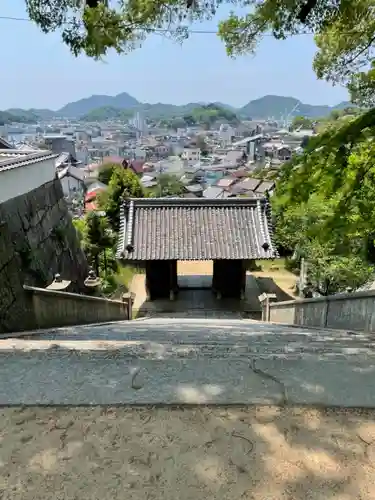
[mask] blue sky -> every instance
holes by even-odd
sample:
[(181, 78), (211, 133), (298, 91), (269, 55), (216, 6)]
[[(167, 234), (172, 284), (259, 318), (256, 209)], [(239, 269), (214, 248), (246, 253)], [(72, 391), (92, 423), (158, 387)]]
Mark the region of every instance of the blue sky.
[[(96, 62), (83, 56), (76, 58), (72, 56), (57, 34), (44, 35), (30, 22), (0, 20), (0, 42), (2, 49), (2, 58), (0, 110), (12, 107), (57, 109), (69, 102), (95, 94), (113, 95), (126, 91), (142, 102), (160, 102), (178, 104), (200, 101), (220, 101), (236, 106), (243, 106), (249, 101), (268, 94), (292, 96), (311, 104), (335, 104), (348, 98), (345, 89), (317, 80), (312, 69), (312, 60), (315, 50), (311, 36), (301, 36), (281, 42), (268, 37), (262, 42), (255, 57), (249, 56), (232, 60), (226, 56), (224, 46), (215, 34), (194, 34), (181, 46), (169, 41), (158, 35), (153, 35), (141, 48), (127, 56), (110, 54), (104, 62)], [(0, 11), (2, 16), (26, 17), (23, 0), (4, 0)], [(216, 30), (217, 20), (196, 25), (196, 29)], [(222, 19), (229, 10), (222, 9), (220, 13)]]

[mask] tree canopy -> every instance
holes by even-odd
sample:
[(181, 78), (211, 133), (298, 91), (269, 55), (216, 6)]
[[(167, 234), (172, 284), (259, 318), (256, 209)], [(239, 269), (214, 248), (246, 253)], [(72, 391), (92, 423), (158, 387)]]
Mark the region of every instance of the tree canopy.
[(118, 231), (120, 220), (120, 211), (121, 203), (127, 198), (134, 197), (139, 198), (144, 196), (144, 191), (139, 179), (135, 173), (130, 169), (125, 169), (119, 165), (117, 168), (114, 168), (109, 182), (108, 189), (100, 194), (99, 201), (99, 206), (101, 210), (105, 211), (107, 217), (110, 225), (114, 231)]
[(118, 165), (120, 164), (116, 163), (108, 162), (110, 163), (104, 163), (104, 164), (100, 166), (98, 174), (98, 180), (103, 183), (107, 185), (108, 185), (115, 170), (121, 167)]
[(134, 110), (130, 109), (121, 109), (109, 106), (104, 106), (106, 107), (97, 108), (91, 111), (85, 115), (80, 118), (81, 121), (92, 122), (98, 122), (110, 119), (128, 121), (134, 114)]
[(304, 129), (312, 129), (313, 127), (314, 121), (310, 119), (303, 116), (295, 116), (293, 120), (291, 125), (291, 129), (294, 130), (301, 128)]
[(312, 279), (314, 288), (325, 294), (341, 291), (347, 286), (356, 287), (367, 281), (374, 271), (375, 254), (375, 128), (375, 109), (356, 117), (337, 123), (336, 128), (330, 128), (308, 142), (303, 154), (282, 167), (275, 194), (272, 201), (274, 211), (277, 242), (281, 249), (306, 257), (311, 265)]
[(375, 101), (375, 69), (374, 60), (375, 38), (375, 0), (184, 0), (130, 0), (113, 3), (106, 0), (25, 0), (29, 17), (46, 33), (60, 29), (63, 40), (75, 55), (84, 52), (90, 57), (99, 58), (107, 53), (108, 49), (114, 49), (120, 53), (136, 49), (153, 32), (157, 31), (178, 40), (184, 40), (188, 35), (191, 22), (214, 18), (221, 4), (228, 4), (241, 9), (241, 14), (231, 13), (229, 18), (219, 23), (218, 34), (225, 44), (227, 52), (231, 57), (254, 52), (259, 42), (265, 34), (271, 34), (277, 39), (285, 39), (290, 36), (313, 32), (318, 50), (313, 64), (318, 77), (348, 86), (353, 100), (367, 106), (373, 105)]
[(157, 186), (151, 189), (150, 196), (155, 197), (179, 196), (185, 192), (184, 186), (177, 176), (170, 174), (165, 173), (158, 176), (157, 181)]

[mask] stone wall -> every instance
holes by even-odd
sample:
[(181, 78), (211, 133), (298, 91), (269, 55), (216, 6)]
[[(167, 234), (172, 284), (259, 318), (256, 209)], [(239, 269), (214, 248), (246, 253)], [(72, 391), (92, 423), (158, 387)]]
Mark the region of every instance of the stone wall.
[(67, 326), (100, 323), (115, 321), (121, 321), (131, 319), (131, 303), (130, 296), (124, 296), (122, 301), (73, 293), (30, 287), (26, 285), (25, 290), (31, 297), (35, 324), (31, 325), (33, 330), (46, 329)]
[(85, 257), (80, 247), (79, 241), (65, 202), (60, 181), (56, 178), (34, 190), (0, 204), (0, 332), (19, 331), (30, 329), (34, 322), (31, 298), (24, 290), (23, 285), (43, 287), (51, 283), (56, 273), (60, 273), (64, 279), (72, 280), (75, 291), (83, 290), (83, 281), (87, 277), (88, 269)]
[(269, 306), (268, 318), (263, 313), (263, 320), (272, 322), (314, 327), (336, 329), (350, 330), (366, 332), (375, 332), (375, 290), (369, 290), (358, 292), (341, 294), (324, 297), (270, 303)]

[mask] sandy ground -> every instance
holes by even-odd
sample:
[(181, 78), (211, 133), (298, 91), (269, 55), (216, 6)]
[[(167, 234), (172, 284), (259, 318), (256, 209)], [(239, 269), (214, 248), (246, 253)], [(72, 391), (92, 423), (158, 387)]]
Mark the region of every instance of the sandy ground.
[(213, 261), (178, 261), (177, 266), (177, 275), (213, 275)]
[(47, 499), (105, 500), (126, 499), (198, 500), (202, 499), (311, 500), (373, 500), (375, 496), (375, 411), (318, 410), (265, 407), (243, 409), (202, 407), (185, 409), (68, 408), (17, 408), (0, 410), (0, 498), (16, 500)]

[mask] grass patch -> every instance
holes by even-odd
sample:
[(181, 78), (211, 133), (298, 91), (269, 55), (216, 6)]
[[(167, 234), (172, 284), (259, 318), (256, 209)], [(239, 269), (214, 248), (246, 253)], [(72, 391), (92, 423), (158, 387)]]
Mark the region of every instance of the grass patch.
[(284, 258), (278, 258), (280, 259), (268, 260), (257, 260), (256, 263), (257, 267), (263, 272), (281, 271), (285, 271), (286, 269), (286, 259)]
[(119, 266), (118, 270), (115, 275), (115, 280), (118, 286), (120, 286), (124, 287), (128, 290), (129, 290), (133, 276), (137, 273), (136, 269), (130, 266)]

